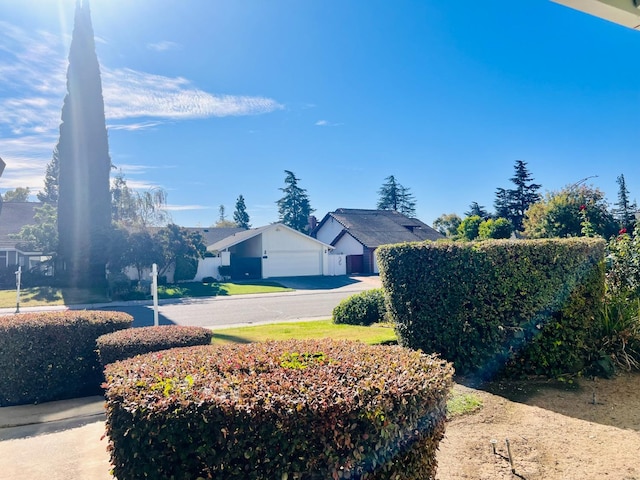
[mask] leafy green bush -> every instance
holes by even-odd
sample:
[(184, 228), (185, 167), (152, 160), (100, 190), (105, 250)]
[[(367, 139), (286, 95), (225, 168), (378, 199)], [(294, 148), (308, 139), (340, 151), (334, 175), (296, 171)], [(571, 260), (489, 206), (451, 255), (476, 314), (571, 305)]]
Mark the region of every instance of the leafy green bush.
[(103, 334), (130, 327), (133, 321), (132, 316), (119, 312), (81, 311), (66, 311), (62, 312), (31, 313), (0, 317), (0, 402), (0, 406), (35, 403), (100, 393), (100, 385), (103, 380), (102, 371), (95, 349), (96, 339)]
[(505, 218), (490, 219), (490, 218), (482, 222), (479, 227), (478, 232), (479, 237), (484, 240), (491, 239), (509, 239), (513, 231), (513, 227), (510, 221)]
[(518, 241), (498, 240), (473, 243), (438, 243), (385, 245), (376, 250), (388, 306), (401, 345), (430, 352), (439, 352), (462, 373), (473, 372), (489, 376), (508, 365), (513, 373), (530, 373), (554, 376), (581, 370), (594, 351), (593, 325), (602, 303), (604, 292), (604, 244), (602, 240), (580, 238)]
[(202, 279), (202, 283), (207, 284), (212, 283), (216, 283), (217, 281), (215, 277), (211, 276), (207, 276)]
[(333, 322), (337, 324), (363, 325), (367, 326), (378, 322), (382, 322), (386, 320), (386, 308), (383, 289), (373, 289), (355, 294), (350, 297), (343, 300), (333, 309)]
[(152, 353), (106, 366), (107, 429), (114, 475), (118, 478), (171, 478), (177, 480), (203, 478), (246, 479), (329, 479), (333, 478), (386, 479), (434, 479), (436, 469), (436, 449), (444, 433), (447, 395), (452, 385), (452, 366), (433, 356), (395, 346), (370, 346), (357, 342), (322, 340), (290, 341), (181, 348)]
[(476, 239), (479, 234), (479, 228), (483, 221), (482, 217), (476, 215), (464, 218), (458, 227), (458, 235), (461, 239), (470, 241)]
[(100, 336), (96, 342), (100, 362), (104, 365), (145, 353), (174, 348), (210, 344), (213, 334), (211, 330), (202, 327), (169, 325), (171, 326), (158, 326), (126, 329)]

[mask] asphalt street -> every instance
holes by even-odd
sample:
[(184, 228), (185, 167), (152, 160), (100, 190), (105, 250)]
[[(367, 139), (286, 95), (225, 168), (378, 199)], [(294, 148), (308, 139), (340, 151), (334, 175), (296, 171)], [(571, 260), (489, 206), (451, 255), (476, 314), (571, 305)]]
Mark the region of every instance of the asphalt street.
[[(297, 285), (304, 287), (291, 292), (249, 295), (221, 296), (210, 298), (184, 299), (163, 303), (159, 308), (159, 325), (173, 324), (221, 328), (231, 326), (253, 325), (264, 323), (330, 318), (334, 307), (342, 300), (360, 291), (379, 287), (379, 277), (349, 277), (349, 282), (335, 280), (331, 283), (314, 283), (311, 279), (302, 284), (300, 279), (280, 280), (278, 281), (295, 289)], [(136, 327), (153, 325), (153, 308), (149, 305), (124, 304), (116, 306), (101, 306), (100, 310), (123, 311), (133, 316)]]

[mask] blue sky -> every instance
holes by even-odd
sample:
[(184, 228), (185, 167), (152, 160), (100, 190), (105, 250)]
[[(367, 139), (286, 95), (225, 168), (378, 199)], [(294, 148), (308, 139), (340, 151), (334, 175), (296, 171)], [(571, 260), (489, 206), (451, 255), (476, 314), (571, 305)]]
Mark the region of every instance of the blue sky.
[[(217, 221), (221, 203), (231, 218), (237, 196), (243, 194), (253, 227), (277, 221), (276, 201), (281, 197), (286, 169), (296, 173), (318, 218), (337, 208), (375, 208), (380, 187), (390, 174), (415, 195), (418, 218), (430, 224), (442, 213), (463, 213), (474, 200), (492, 210), (496, 187), (509, 188), (515, 160), (524, 160), (544, 193), (592, 176), (589, 182), (605, 191), (611, 204), (617, 200), (616, 177), (623, 172), (632, 198), (640, 198), (640, 90), (639, 33), (544, 0), (525, 2), (454, 2), (435, 0), (91, 0), (92, 17), (101, 67), (112, 163), (123, 171), (130, 185), (139, 188), (164, 187), (174, 222), (186, 226), (209, 226)], [(8, 165), (0, 181), (0, 191), (28, 185), (34, 193), (42, 188), (45, 167), (56, 143), (65, 88), (66, 63), (73, 22), (74, 0), (0, 0), (0, 155)]]

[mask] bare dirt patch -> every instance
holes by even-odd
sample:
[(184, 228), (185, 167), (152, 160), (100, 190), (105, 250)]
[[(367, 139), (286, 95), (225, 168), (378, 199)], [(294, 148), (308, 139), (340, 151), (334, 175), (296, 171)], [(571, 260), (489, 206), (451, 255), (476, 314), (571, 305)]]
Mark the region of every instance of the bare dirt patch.
[[(475, 389), (458, 382), (453, 391), (460, 393), (473, 393), (482, 399), (483, 407), (474, 413), (450, 419), (438, 455), (438, 480), (462, 479), (485, 480), (517, 479), (536, 480), (640, 480), (640, 374), (621, 374), (613, 379), (580, 379), (572, 384), (539, 380), (516, 382), (495, 382)], [(516, 474), (511, 471), (505, 441), (508, 437)], [(492, 454), (491, 439), (497, 440), (497, 454)]]

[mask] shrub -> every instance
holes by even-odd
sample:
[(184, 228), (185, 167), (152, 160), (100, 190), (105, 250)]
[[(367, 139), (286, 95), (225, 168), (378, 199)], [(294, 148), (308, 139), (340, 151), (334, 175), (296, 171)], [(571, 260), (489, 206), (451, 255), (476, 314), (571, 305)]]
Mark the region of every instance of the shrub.
[(210, 330), (202, 327), (172, 325), (168, 326), (133, 328), (121, 330), (98, 337), (96, 343), (100, 362), (104, 365), (142, 354), (171, 348), (210, 344), (213, 334)]
[(582, 238), (516, 241), (498, 240), (473, 243), (385, 245), (376, 250), (389, 311), (401, 345), (430, 352), (440, 352), (445, 359), (453, 361), (459, 373), (479, 373), (489, 376), (509, 365), (512, 373), (529, 373), (556, 376), (566, 373), (580, 371), (593, 353), (595, 339), (590, 335), (604, 295), (604, 241)]
[(458, 227), (458, 235), (461, 239), (470, 241), (476, 239), (479, 234), (479, 228), (483, 220), (481, 216), (476, 215), (468, 217), (463, 220)]
[(452, 382), (453, 368), (437, 357), (395, 346), (370, 346), (357, 342), (322, 340), (292, 341), (182, 348), (152, 353), (106, 366), (107, 430), (114, 475), (118, 478), (172, 478), (176, 480), (202, 478), (257, 479), (434, 479), (436, 470), (435, 450), (444, 433), (446, 401)]
[(101, 335), (132, 326), (132, 316), (119, 312), (81, 311), (65, 311), (61, 312), (31, 313), (0, 317), (0, 401), (0, 406), (43, 402), (48, 401), (100, 393), (100, 385), (103, 380), (102, 369), (95, 351), (96, 339)]
[(333, 322), (337, 324), (363, 325), (367, 326), (379, 322), (385, 321), (386, 317), (386, 308), (383, 289), (374, 289), (361, 292), (341, 301), (333, 310)]
[(505, 218), (498, 218), (496, 219), (489, 219), (484, 221), (479, 225), (478, 234), (481, 239), (509, 239), (513, 231), (513, 227), (510, 221)]
[(202, 278), (202, 283), (206, 284), (215, 283), (218, 281), (214, 278), (215, 277), (209, 276)]
[(109, 291), (111, 298), (124, 299), (132, 290), (132, 282), (127, 275), (121, 272), (117, 272), (113, 273), (109, 273), (107, 278)]

